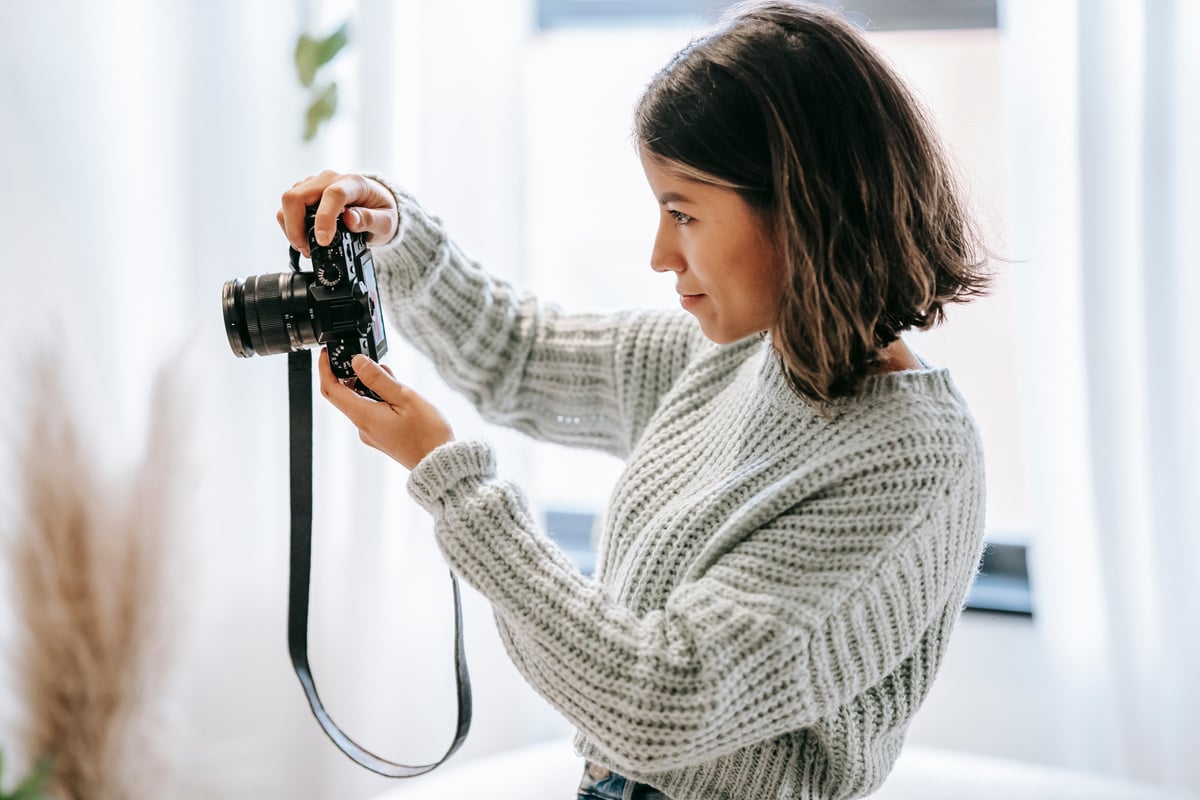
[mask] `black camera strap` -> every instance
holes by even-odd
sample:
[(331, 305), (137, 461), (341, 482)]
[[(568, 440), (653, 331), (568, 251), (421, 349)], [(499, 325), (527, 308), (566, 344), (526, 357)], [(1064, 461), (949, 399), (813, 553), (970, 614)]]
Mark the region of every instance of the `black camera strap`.
[(455, 659), (457, 690), (457, 725), (454, 740), (444, 755), (434, 763), (416, 766), (397, 764), (374, 755), (349, 738), (334, 722), (321, 703), (309, 668), (307, 648), (312, 536), (312, 471), (313, 457), (312, 434), (312, 358), (309, 350), (289, 352), (290, 456), (291, 482), (291, 543), (288, 623), (288, 643), (291, 660), (314, 715), (325, 732), (340, 749), (361, 766), (387, 777), (400, 778), (417, 776), (429, 772), (444, 763), (464, 742), (469, 730), (472, 712), (472, 696), (463, 640), (460, 590), (454, 574), (450, 573), (455, 611)]

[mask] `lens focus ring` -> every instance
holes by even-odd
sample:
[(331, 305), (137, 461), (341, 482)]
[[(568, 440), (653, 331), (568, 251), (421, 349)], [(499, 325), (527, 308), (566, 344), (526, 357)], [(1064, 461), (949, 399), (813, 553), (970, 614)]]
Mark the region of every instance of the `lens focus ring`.
[(283, 353), (318, 344), (319, 334), (310, 307), (308, 289), (313, 273), (286, 272), (252, 276), (243, 281), (227, 282), (223, 292), (223, 303), (227, 334), (235, 354), (243, 357)]
[(256, 276), (253, 281), (254, 304), (247, 311), (247, 323), (250, 330), (250, 336), (256, 351), (261, 354), (284, 352), (290, 349), (290, 344), (285, 327), (283, 294), (285, 281), (290, 279), (290, 272)]

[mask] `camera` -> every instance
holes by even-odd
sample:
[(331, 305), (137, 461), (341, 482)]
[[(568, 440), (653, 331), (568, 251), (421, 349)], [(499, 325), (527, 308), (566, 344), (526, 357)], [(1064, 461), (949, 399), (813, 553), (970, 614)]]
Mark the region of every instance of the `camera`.
[(317, 246), (314, 229), (316, 206), (307, 207), (306, 228), (313, 270), (301, 271), (299, 251), (288, 247), (292, 271), (251, 276), (243, 280), (226, 280), (222, 292), (224, 322), (231, 350), (239, 357), (282, 353), (326, 345), (332, 373), (340, 379), (355, 378), (350, 361), (359, 352), (376, 361), (388, 351), (371, 253), (366, 244), (366, 234), (348, 232), (339, 214), (336, 233), (329, 246)]

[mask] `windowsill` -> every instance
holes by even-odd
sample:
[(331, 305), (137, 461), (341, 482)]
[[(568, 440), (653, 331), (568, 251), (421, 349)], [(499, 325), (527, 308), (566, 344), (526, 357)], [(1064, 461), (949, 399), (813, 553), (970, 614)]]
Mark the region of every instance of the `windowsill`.
[(986, 540), (986, 545), (979, 571), (969, 591), (965, 606), (965, 610), (1032, 617), (1033, 612), (1032, 595), (1027, 566), (1027, 548), (1024, 537), (989, 535)]
[[(993, 613), (1029, 617), (1033, 614), (1032, 596), (1028, 575), (1024, 537), (997, 534), (988, 538), (979, 571), (969, 591), (965, 604), (965, 611)], [(595, 515), (582, 512), (552, 510), (547, 512), (544, 520), (547, 531), (586, 577), (594, 572), (595, 556), (591, 544)]]

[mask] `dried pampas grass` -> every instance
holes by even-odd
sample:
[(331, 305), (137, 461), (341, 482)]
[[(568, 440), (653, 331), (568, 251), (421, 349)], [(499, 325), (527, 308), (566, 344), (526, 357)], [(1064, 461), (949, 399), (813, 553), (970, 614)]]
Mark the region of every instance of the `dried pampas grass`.
[(131, 800), (166, 797), (177, 781), (162, 728), (162, 690), (171, 665), (172, 629), (172, 540), (177, 541), (181, 512), (181, 437), (177, 420), (180, 393), (164, 372), (157, 380), (146, 447), (141, 459), (122, 477), (103, 465), (90, 448), (83, 417), (72, 409), (64, 376), (51, 367), (40, 367), (24, 385), (31, 394), (19, 455), (20, 483), (16, 513), (3, 518), (9, 575), (17, 615), (16, 688), (26, 711), (21, 745), (28, 758), (52, 758), (51, 796), (71, 800)]

